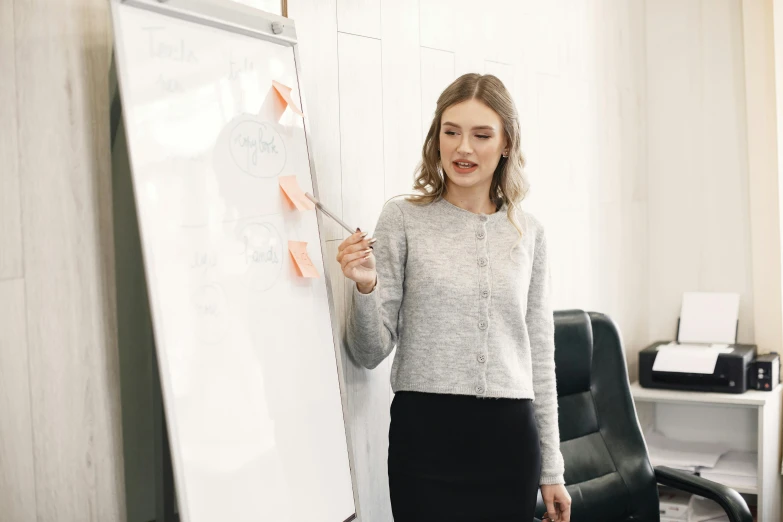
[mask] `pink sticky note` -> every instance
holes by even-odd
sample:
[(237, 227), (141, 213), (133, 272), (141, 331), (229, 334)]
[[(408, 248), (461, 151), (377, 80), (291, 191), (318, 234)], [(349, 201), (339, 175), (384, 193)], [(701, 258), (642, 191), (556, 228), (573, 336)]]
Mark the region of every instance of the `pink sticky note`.
[(295, 176), (279, 176), (279, 184), (285, 194), (288, 198), (295, 206), (299, 211), (311, 210), (315, 208), (314, 203), (309, 199), (306, 196), (299, 186)]
[(301, 116), (305, 116), (302, 112), (296, 105), (293, 100), (291, 96), (291, 88), (273, 80), (272, 82), (273, 86), (280, 96), (285, 103), (297, 114)]
[(319, 274), (312, 262), (307, 252), (307, 243), (298, 241), (288, 241), (289, 251), (295, 263), (299, 275), (306, 278), (320, 278)]

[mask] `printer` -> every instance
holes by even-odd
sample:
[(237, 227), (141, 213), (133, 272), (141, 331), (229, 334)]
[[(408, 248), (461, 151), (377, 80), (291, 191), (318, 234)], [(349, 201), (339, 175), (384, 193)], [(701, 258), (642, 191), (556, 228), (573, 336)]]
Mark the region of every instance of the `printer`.
[(731, 393), (745, 393), (751, 386), (750, 380), (756, 354), (756, 345), (737, 343), (740, 295), (735, 293), (701, 292), (684, 292), (674, 342), (656, 342), (639, 352), (639, 382), (642, 387), (695, 391)]
[[(648, 388), (657, 388), (681, 390), (732, 393), (743, 393), (749, 389), (750, 375), (757, 350), (756, 345), (742, 344), (730, 344), (718, 354), (711, 373), (702, 372), (698, 373), (681, 371), (654, 371), (655, 362), (658, 355), (662, 350), (677, 350), (677, 346), (672, 346), (667, 342), (656, 342), (639, 352), (639, 381), (641, 386)], [(711, 349), (705, 346), (705, 350)]]

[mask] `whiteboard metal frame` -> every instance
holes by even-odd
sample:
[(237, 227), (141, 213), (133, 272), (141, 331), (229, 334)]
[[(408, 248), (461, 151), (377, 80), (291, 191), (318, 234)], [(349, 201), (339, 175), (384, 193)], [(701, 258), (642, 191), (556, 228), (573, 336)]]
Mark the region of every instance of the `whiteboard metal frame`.
[[(294, 20), (248, 7), (244, 5), (226, 0), (113, 0), (113, 2), (148, 10), (189, 21), (194, 22), (277, 43), (295, 47), (297, 44)], [(282, 29), (282, 33), (276, 34), (273, 29), (273, 24), (279, 24)]]
[[(294, 20), (226, 0), (111, 0), (112, 10), (118, 5), (134, 7), (274, 43), (291, 47), (294, 55), (294, 64), (303, 115), (303, 128), (305, 135), (313, 194), (320, 199), (308, 116), (308, 109), (302, 81), (301, 64)], [(340, 379), (341, 354), (336, 337), (335, 311), (331, 277), (326, 269), (326, 252), (322, 235), (324, 230), (321, 213), (316, 212), (316, 222), (319, 233), (319, 244), (324, 262), (324, 274), (332, 334), (332, 346), (334, 351), (347, 452), (355, 512), (343, 522), (355, 520), (360, 510), (354, 470), (351, 439), (347, 427), (343, 385)], [(178, 501), (179, 510), (185, 520), (190, 520), (189, 509), (184, 490), (175, 486), (184, 475), (179, 466), (182, 461), (177, 444), (171, 444), (171, 438), (176, 438), (177, 427), (175, 422), (167, 422), (169, 443), (171, 454), (176, 453), (178, 458), (172, 459), (176, 496), (184, 501)], [(159, 352), (155, 324), (157, 314), (151, 314), (155, 343), (155, 353), (158, 369), (167, 368), (166, 361), (162, 361)], [(116, 64), (117, 84), (121, 106), (123, 97), (119, 70), (122, 66), (117, 59)], [(172, 402), (161, 380), (161, 390), (164, 407)], [(146, 259), (144, 251), (143, 229), (139, 226), (142, 251), (142, 259)], [(145, 267), (144, 271), (147, 287), (151, 289), (150, 275)], [(121, 110), (123, 124), (127, 129), (126, 112)], [(133, 184), (134, 198), (138, 204), (135, 184)], [(130, 168), (133, 172), (132, 157), (129, 153)], [(120, 34), (115, 25), (114, 35)], [(116, 11), (111, 20), (116, 21)], [(151, 310), (154, 305), (150, 303)]]

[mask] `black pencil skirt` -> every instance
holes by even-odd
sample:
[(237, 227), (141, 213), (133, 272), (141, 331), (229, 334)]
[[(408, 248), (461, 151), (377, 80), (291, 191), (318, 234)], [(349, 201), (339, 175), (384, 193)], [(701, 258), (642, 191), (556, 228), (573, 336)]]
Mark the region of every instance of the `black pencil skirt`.
[(541, 469), (540, 443), (531, 399), (501, 399), (401, 391), (396, 393), (392, 402), (388, 462), (389, 484), (392, 510), (395, 522), (529, 522), (533, 520)]

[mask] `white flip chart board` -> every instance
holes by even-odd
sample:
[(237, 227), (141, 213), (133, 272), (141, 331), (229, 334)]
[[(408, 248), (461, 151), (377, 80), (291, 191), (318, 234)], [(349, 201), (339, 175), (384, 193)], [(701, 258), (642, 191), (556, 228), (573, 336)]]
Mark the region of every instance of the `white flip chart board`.
[[(147, 280), (180, 515), (187, 522), (243, 521), (342, 522), (356, 517), (331, 318), (332, 305), (319, 232), (319, 216), (313, 211), (300, 211), (287, 202), (279, 186), (279, 176), (294, 176), (302, 190), (318, 194), (307, 136), (306, 108), (300, 95), (294, 22), (221, 0), (112, 1), (116, 64)], [(289, 250), (289, 241), (307, 242), (307, 252), (318, 277), (303, 278)], [(291, 87), (292, 104), (304, 109), (305, 118), (284, 102), (273, 82)]]

